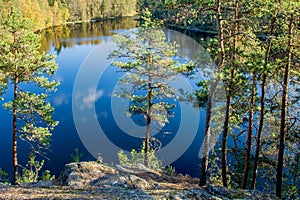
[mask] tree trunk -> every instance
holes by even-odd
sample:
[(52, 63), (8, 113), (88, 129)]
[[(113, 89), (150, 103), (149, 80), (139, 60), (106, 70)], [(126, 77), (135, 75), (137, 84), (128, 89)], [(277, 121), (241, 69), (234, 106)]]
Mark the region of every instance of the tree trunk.
[[(265, 101), (265, 89), (267, 76), (266, 71), (263, 75), (262, 80), (261, 90), (260, 109), (260, 115), (259, 126), (257, 136), (257, 140), (255, 156), (254, 163), (253, 172), (252, 176), (251, 189), (255, 189), (257, 175), (258, 169), (258, 164), (260, 151), (261, 137), (262, 132), (264, 124)], [(276, 19), (276, 8), (274, 11), (274, 15), (271, 22), (270, 28), (270, 32), (268, 40), (267, 45), (265, 56), (265, 65), (267, 65), (269, 61), (270, 52), (271, 48), (272, 39), (274, 32), (275, 25)]]
[(149, 165), (149, 155), (150, 139), (150, 126), (151, 120), (149, 116), (147, 116), (146, 123), (146, 135), (145, 139), (144, 154), (144, 164), (147, 168)]
[(286, 57), (287, 57), (284, 73), (284, 79), (283, 86), (281, 112), (280, 129), (279, 148), (276, 179), (276, 196), (280, 198), (281, 198), (282, 180), (282, 175), (283, 165), (284, 155), (285, 135), (287, 131), (286, 121), (286, 117), (288, 102), (288, 92), (289, 88), (288, 88), (290, 69), (291, 61), (292, 53), (291, 55), (292, 43), (292, 38), (291, 40), (292, 31), (293, 27), (294, 15), (295, 14), (291, 13), (288, 29), (288, 36), (287, 53)]
[(222, 161), (222, 182), (224, 187), (228, 187), (227, 178), (227, 138), (229, 126), (230, 108), (231, 99), (230, 92), (227, 97), (226, 108), (225, 118), (223, 130), (222, 137)]
[[(211, 121), (212, 109), (213, 102), (215, 95), (216, 90), (219, 80), (219, 75), (218, 78), (212, 82), (209, 95), (207, 102), (206, 113), (206, 117), (204, 135), (204, 140), (201, 155), (200, 174), (199, 185), (202, 186), (206, 185), (206, 179), (208, 163), (209, 150), (210, 132)], [(215, 71), (216, 74), (221, 69), (224, 63), (225, 55), (224, 45), (223, 22), (221, 14), (221, 7), (220, 0), (216, 0), (216, 20), (218, 27), (218, 34), (219, 36), (218, 41), (220, 50), (219, 57), (219, 62), (217, 68)]]
[(206, 184), (206, 180), (207, 170), (208, 164), (209, 150), (210, 136), (211, 138), (210, 127), (211, 123), (212, 111), (213, 100), (215, 96), (216, 89), (219, 80), (213, 80), (213, 82), (211, 85), (210, 93), (207, 102), (206, 113), (206, 117), (205, 128), (203, 146), (201, 154), (200, 177), (199, 184), (201, 186), (207, 185)]
[[(149, 72), (148, 81), (148, 95), (147, 93), (148, 99), (148, 105), (146, 119), (146, 132), (145, 139), (144, 156), (144, 165), (148, 167), (149, 165), (149, 159), (150, 141), (150, 131), (151, 117), (152, 119), (151, 112), (151, 108), (153, 103), (152, 96), (152, 72)], [(150, 55), (149, 58), (149, 62), (148, 64), (152, 65), (153, 63), (152, 55)]]
[(252, 133), (253, 127), (253, 121), (254, 109), (254, 105), (256, 90), (256, 74), (257, 73), (253, 72), (252, 89), (250, 102), (249, 115), (248, 133), (247, 136), (246, 146), (245, 161), (243, 178), (242, 183), (242, 189), (246, 189), (247, 187), (247, 182), (249, 171), (250, 164), (251, 148)]
[[(222, 139), (222, 182), (224, 187), (228, 187), (227, 172), (227, 140), (229, 127), (230, 109), (231, 101), (231, 97), (233, 88), (232, 82), (231, 82), (229, 84), (229, 91), (227, 96), (226, 107), (225, 119), (223, 128)], [(231, 71), (231, 78), (230, 82), (234, 79), (235, 71), (236, 50), (236, 47), (238, 38), (237, 34), (239, 29), (238, 26), (238, 16), (239, 4), (239, 0), (235, 0), (234, 3), (235, 3), (234, 20), (234, 33), (233, 50), (232, 56), (233, 68)]]
[[(14, 169), (13, 183), (14, 185), (18, 185), (18, 168), (17, 149), (17, 105), (16, 101), (18, 96), (18, 90), (19, 76), (17, 70), (17, 65), (16, 67), (14, 77), (14, 90), (13, 109), (13, 115), (12, 140), (13, 159), (13, 171)], [(14, 38), (14, 45), (17, 45), (17, 36), (18, 34), (16, 30), (13, 34)], [(17, 51), (15, 46), (14, 52), (13, 50), (15, 59), (17, 59)]]
[(18, 96), (18, 75), (19, 74), (15, 73), (14, 88), (14, 94), (13, 111), (13, 135), (12, 139), (13, 153), (13, 162), (14, 174), (13, 181), (14, 185), (18, 185), (18, 168), (17, 151), (17, 115), (16, 100)]

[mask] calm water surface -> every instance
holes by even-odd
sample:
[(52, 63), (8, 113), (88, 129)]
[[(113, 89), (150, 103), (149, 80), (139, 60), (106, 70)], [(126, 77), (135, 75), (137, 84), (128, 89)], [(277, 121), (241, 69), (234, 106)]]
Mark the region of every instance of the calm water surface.
[[(47, 154), (48, 160), (45, 164), (45, 169), (49, 169), (53, 174), (58, 175), (65, 164), (72, 161), (71, 155), (76, 147), (83, 155), (82, 160), (95, 160), (94, 156), (85, 147), (80, 138), (73, 119), (72, 108), (72, 98), (74, 86), (74, 82), (80, 67), (86, 58), (95, 48), (99, 48), (108, 41), (110, 41), (113, 34), (136, 28), (137, 24), (133, 19), (124, 18), (119, 20), (105, 21), (94, 23), (78, 24), (50, 29), (42, 33), (42, 49), (48, 51), (57, 55), (56, 61), (60, 66), (54, 78), (61, 82), (57, 92), (52, 94), (49, 99), (55, 107), (55, 111), (54, 118), (60, 122), (53, 134), (51, 146)], [(97, 86), (96, 91), (100, 91), (99, 95), (96, 94), (95, 102), (89, 102), (87, 97), (87, 105), (86, 109), (89, 109), (89, 103), (95, 103), (95, 107), (98, 121), (108, 139), (116, 146), (122, 149), (130, 151), (133, 148), (139, 149), (141, 145), (142, 139), (126, 133), (117, 124), (114, 119), (111, 107), (112, 92), (122, 74), (117, 71), (116, 67), (111, 66), (106, 68)], [(196, 136), (192, 138), (191, 144), (179, 159), (172, 163), (176, 170), (183, 173), (187, 173), (193, 176), (198, 176), (198, 168), (199, 162), (198, 153), (203, 140), (202, 136), (204, 120), (204, 111), (195, 109), (190, 112), (196, 112), (200, 120), (198, 121), (187, 116), (189, 121), (198, 125)], [(11, 117), (6, 110), (0, 109), (1, 122), (0, 133), (0, 167), (4, 170), (12, 174), (11, 133)], [(158, 133), (154, 136), (161, 141), (164, 147), (171, 143), (175, 137), (182, 121), (181, 114), (180, 105), (177, 100), (174, 111), (175, 115), (163, 129), (166, 132), (172, 132), (172, 134)], [(165, 31), (169, 41), (180, 40), (181, 44), (179, 58), (184, 60), (193, 59), (198, 56), (195, 52), (195, 46), (187, 41), (183, 40), (177, 35), (171, 32)], [(27, 146), (19, 142), (19, 161), (21, 165), (26, 165)], [(95, 67), (106, 67), (101, 65), (103, 60), (94, 60)], [(191, 86), (195, 88), (195, 84), (199, 79), (189, 79)], [(11, 98), (10, 91), (5, 96), (6, 100)], [(106, 162), (107, 156), (100, 152)], [(186, 130), (187, 139), (190, 133)]]

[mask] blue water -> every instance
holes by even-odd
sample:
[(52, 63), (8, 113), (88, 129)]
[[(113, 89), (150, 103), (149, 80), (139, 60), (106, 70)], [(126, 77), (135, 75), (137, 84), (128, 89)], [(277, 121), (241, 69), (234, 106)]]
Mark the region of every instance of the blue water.
[[(82, 26), (70, 26), (68, 30), (69, 31), (67, 36), (61, 33), (57, 36), (54, 29), (49, 33), (44, 33), (46, 42), (43, 48), (57, 55), (56, 61), (60, 67), (53, 79), (61, 81), (57, 92), (50, 95), (49, 100), (55, 108), (54, 119), (60, 121), (53, 133), (50, 149), (47, 153), (48, 160), (45, 163), (44, 169), (49, 169), (51, 173), (58, 176), (65, 164), (72, 161), (70, 154), (74, 153), (74, 149), (78, 148), (79, 152), (83, 154), (82, 161), (96, 160), (95, 156), (81, 139), (73, 119), (72, 100), (74, 89), (74, 82), (82, 65), (87, 57), (94, 51), (102, 46), (106, 49), (113, 33), (120, 33), (130, 29), (135, 28), (136, 24), (133, 20), (129, 23), (112, 21), (110, 22), (101, 22), (97, 24)], [(198, 155), (203, 139), (203, 131), (205, 118), (204, 109), (193, 109), (192, 103), (184, 103), (177, 101), (171, 101), (177, 106), (174, 110), (174, 118), (171, 118), (169, 123), (159, 132), (154, 136), (163, 143), (162, 149), (170, 146), (167, 153), (165, 151), (162, 155), (170, 155), (177, 150), (182, 149), (181, 146), (187, 145), (186, 150), (180, 154), (179, 158), (172, 163), (178, 172), (198, 177), (199, 165), (200, 160)], [(140, 149), (143, 138), (126, 133), (115, 121), (112, 110), (112, 93), (118, 81), (124, 74), (120, 73), (117, 68), (113, 66), (109, 66), (105, 70), (95, 89), (99, 94), (94, 100), (97, 120), (105, 135), (111, 143), (119, 149), (129, 151), (134, 148)], [(1, 108), (0, 111), (1, 120), (0, 133), (0, 168), (12, 175), (11, 130), (12, 122), (12, 114)], [(185, 61), (189, 58), (193, 59), (197, 56), (195, 52), (195, 47), (188, 43), (182, 43), (179, 57)], [(23, 143), (19, 141), (19, 163), (25, 167), (27, 159), (28, 147)], [(198, 129), (192, 131), (188, 129), (181, 131), (184, 136), (177, 136), (181, 123), (189, 123), (198, 125)], [(166, 32), (169, 41), (177, 40), (179, 36), (170, 32)], [(199, 79), (195, 78), (188, 81), (193, 89), (197, 88), (195, 84)], [(100, 152), (106, 163), (111, 163), (111, 157)], [(7, 94), (4, 95), (5, 101), (10, 100), (12, 91), (9, 87)], [(94, 60), (94, 68), (101, 67), (102, 60)], [(189, 107), (191, 110), (185, 114), (181, 111), (180, 107)], [(116, 155), (118, 151), (111, 149), (112, 153)], [(99, 145), (103, 145), (103, 141), (98, 141)], [(177, 144), (170, 145), (174, 140)], [(162, 132), (170, 132), (173, 134), (166, 134)], [(136, 123), (136, 126), (141, 126), (141, 124)], [(131, 118), (134, 121), (139, 118)], [(125, 112), (125, 109), (118, 111)], [(90, 78), (86, 76), (86, 81)], [(193, 115), (188, 113), (193, 111)], [(199, 119), (193, 117), (197, 115)]]

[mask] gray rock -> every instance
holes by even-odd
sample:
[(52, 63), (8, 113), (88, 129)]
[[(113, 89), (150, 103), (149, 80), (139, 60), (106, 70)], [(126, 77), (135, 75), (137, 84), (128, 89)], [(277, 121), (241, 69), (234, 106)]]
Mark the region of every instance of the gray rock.
[(257, 190), (235, 190), (227, 188), (221, 186), (217, 186), (208, 184), (207, 191), (212, 194), (216, 196), (220, 197), (223, 199), (225, 198), (230, 199), (235, 199), (254, 200), (262, 200), (260, 199), (269, 200), (273, 199), (275, 198), (267, 194), (261, 192)]
[(261, 192), (257, 190), (244, 190), (244, 195), (245, 193), (244, 199), (258, 200), (262, 199), (267, 200), (271, 200), (275, 198), (273, 198), (269, 195)]
[(60, 174), (56, 182), (59, 185), (65, 186), (80, 187), (88, 186), (92, 181), (104, 176), (108, 174), (118, 174), (118, 171), (108, 166), (94, 162), (80, 162), (76, 163), (71, 163), (66, 165)]
[(89, 186), (105, 187), (109, 186), (114, 187), (120, 187), (130, 189), (141, 189), (139, 190), (152, 189), (156, 187), (152, 184), (141, 178), (131, 174), (109, 174), (107, 175), (102, 177), (98, 179), (91, 182)]
[(137, 174), (150, 173), (158, 175), (161, 175), (161, 172), (151, 169), (142, 164), (139, 163), (135, 166), (122, 166), (117, 164), (116, 166), (117, 170), (124, 173)]
[(20, 186), (23, 187), (27, 188), (30, 187), (35, 187), (46, 188), (53, 187), (55, 186), (53, 182), (49, 180), (45, 180), (47, 181), (42, 181), (30, 183), (21, 183)]
[(0, 189), (3, 188), (7, 188), (11, 187), (11, 185), (0, 182)]
[(225, 197), (231, 199), (233, 198), (232, 195), (233, 194), (236, 192), (235, 190), (227, 188), (220, 186), (219, 186), (208, 184), (207, 186), (207, 190), (208, 192), (216, 195), (219, 196)]
[(212, 194), (211, 194), (204, 190), (175, 190), (177, 191), (167, 192), (163, 198), (164, 199), (168, 199), (185, 200), (222, 200), (227, 199), (225, 198), (221, 198), (217, 197)]

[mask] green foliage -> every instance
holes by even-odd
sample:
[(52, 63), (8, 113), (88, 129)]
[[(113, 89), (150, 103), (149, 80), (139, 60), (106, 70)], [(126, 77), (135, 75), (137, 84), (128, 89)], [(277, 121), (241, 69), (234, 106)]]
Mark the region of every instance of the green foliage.
[(211, 31), (215, 31), (216, 29), (214, 18), (211, 11), (202, 11), (202, 8), (213, 7), (215, 3), (211, 0), (193, 1), (169, 0), (161, 0), (157, 1), (149, 0), (140, 0), (138, 3), (138, 7), (141, 11), (148, 9), (157, 18), (169, 25), (173, 25), (177, 27), (183, 28), (190, 27), (192, 28), (196, 26), (200, 28), (201, 30), (209, 32)]
[(103, 164), (103, 158), (99, 152), (96, 162), (100, 164)]
[(119, 80), (119, 83), (122, 88), (114, 94), (119, 97), (129, 99), (131, 103), (128, 108), (128, 116), (135, 115), (145, 118), (144, 125), (146, 125), (145, 136), (145, 165), (147, 165), (147, 152), (150, 148), (150, 129), (155, 129), (158, 124), (161, 128), (162, 127), (169, 122), (169, 118), (173, 117), (174, 114), (172, 110), (176, 105), (168, 102), (168, 99), (177, 99), (178, 97), (174, 88), (170, 87), (170, 82), (175, 79), (175, 78), (182, 69), (187, 67), (180, 64), (174, 59), (177, 52), (177, 43), (167, 43), (164, 32), (161, 30), (146, 28), (139, 28), (134, 37), (129, 35), (116, 35), (113, 41), (117, 44), (118, 48), (110, 54), (109, 58), (114, 58), (113, 64), (127, 73), (125, 76)]
[(177, 173), (175, 167), (174, 167), (170, 165), (169, 164), (166, 168), (166, 170), (167, 174), (171, 176), (175, 176)]
[[(129, 158), (125, 152), (121, 150), (118, 154), (119, 161), (120, 165), (125, 166), (135, 166), (138, 164), (144, 164), (144, 149), (143, 147), (141, 151), (137, 151), (134, 149), (132, 149), (130, 153), (130, 157)], [(163, 169), (162, 163), (155, 155), (155, 151), (153, 150), (151, 150), (148, 152), (149, 156), (149, 165), (148, 167), (152, 169), (159, 170)]]
[[(125, 77), (120, 79), (119, 83), (123, 87), (122, 91), (118, 91), (114, 94), (121, 98), (127, 98), (131, 100), (131, 105), (128, 110), (130, 115), (151, 115), (151, 119), (160, 125), (163, 126), (173, 114), (171, 110), (174, 106), (163, 99), (170, 98), (176, 98), (176, 93), (174, 89), (169, 86), (168, 82), (174, 79), (176, 75), (176, 71), (180, 66), (172, 57), (176, 55), (177, 44), (168, 44), (165, 40), (165, 36), (162, 30), (156, 30), (140, 29), (136, 34), (136, 38), (132, 38), (127, 35), (118, 35), (114, 37), (114, 41), (118, 44), (118, 50), (115, 51), (109, 56), (115, 58), (122, 58), (122, 60), (115, 60), (113, 64), (127, 72)], [(152, 104), (149, 106), (148, 98), (152, 98)], [(129, 85), (132, 88), (128, 88)]]
[(47, 180), (54, 180), (55, 178), (55, 176), (51, 174), (49, 170), (46, 170), (42, 172), (41, 176), (40, 177), (40, 172), (44, 165), (44, 160), (39, 161), (37, 160), (36, 159), (36, 155), (32, 154), (29, 154), (28, 158), (29, 158), (28, 162), (24, 168), (22, 170), (22, 174), (19, 178), (19, 183), (28, 183), (37, 182), (40, 180), (44, 181)]
[[(57, 65), (54, 60), (54, 56), (44, 53), (40, 53), (40, 36), (30, 30), (31, 25), (30, 20), (25, 19), (16, 8), (11, 7), (11, 11), (7, 18), (3, 24), (3, 34), (0, 38), (0, 68), (5, 76), (5, 80), (13, 84), (13, 99), (3, 104), (4, 108), (12, 112), (13, 123), (13, 143), (14, 183), (18, 181), (17, 172), (18, 174), (17, 147), (17, 138), (29, 144), (33, 152), (43, 154), (42, 149), (48, 148), (53, 129), (58, 125), (58, 122), (53, 120), (52, 116), (54, 109), (47, 101), (47, 93), (55, 91), (60, 82), (49, 79), (54, 74), (57, 69)], [(20, 178), (20, 181), (37, 181), (37, 171), (23, 169), (23, 177)], [(39, 92), (34, 92), (25, 89), (28, 85), (37, 87)]]
[[(241, 185), (243, 176), (245, 160), (244, 159), (244, 155), (245, 151), (244, 148), (234, 147), (232, 147), (228, 149), (228, 155), (227, 162), (227, 174), (228, 188), (236, 189), (237, 190), (241, 188)], [(210, 152), (209, 161), (209, 166), (208, 170), (209, 176), (209, 180), (215, 184), (219, 185), (223, 185), (222, 178), (221, 158), (222, 154), (222, 150), (220, 146), (220, 142), (218, 142), (215, 148)], [(261, 177), (265, 180), (269, 179), (270, 178), (270, 174), (265, 174), (265, 177)], [(254, 165), (250, 165), (250, 170), (252, 170)], [(253, 156), (251, 158), (253, 161)]]
[(46, 170), (42, 172), (41, 179), (42, 181), (51, 180), (49, 181), (55, 180), (55, 175), (51, 175), (50, 170)]
[(33, 24), (32, 30), (36, 31), (41, 30), (47, 27), (55, 26), (63, 24), (70, 21), (84, 21), (96, 18), (107, 18), (125, 16), (132, 16), (136, 14), (136, 0), (127, 0), (129, 1), (122, 0), (118, 1), (108, 0), (101, 0), (103, 1), (93, 0), (88, 1), (80, 0), (15, 0), (10, 1), (1, 1), (0, 4), (1, 8), (0, 15), (4, 17), (8, 15), (10, 11), (12, 5), (19, 8), (21, 13), (24, 17), (32, 20)]
[(284, 199), (293, 200), (299, 200), (300, 198), (300, 194), (299, 196), (300, 191), (299, 187), (298, 187), (294, 185), (287, 185), (289, 186), (285, 186), (284, 197)]
[(213, 155), (209, 157), (209, 162), (211, 166), (210, 166), (208, 170), (209, 174), (209, 180), (215, 184), (220, 185), (222, 185), (221, 173), (220, 162), (220, 157), (218, 157), (216, 156), (214, 151), (212, 153)]
[(80, 160), (83, 156), (83, 153), (80, 153), (78, 148), (75, 148), (74, 153), (73, 155), (73, 153), (70, 155), (74, 162), (80, 162)]
[(3, 183), (8, 183), (9, 182), (8, 175), (7, 173), (0, 168), (0, 182)]
[[(135, 166), (138, 164), (144, 164), (145, 147), (145, 143), (144, 143), (141, 150), (139, 151), (134, 150), (136, 149), (132, 149), (130, 153), (130, 157), (129, 157), (121, 150), (118, 154), (119, 161), (121, 165), (126, 166)], [(148, 155), (149, 163), (148, 167), (156, 170), (160, 170), (163, 169), (162, 163), (155, 155), (155, 150), (151, 149), (149, 150), (148, 151)]]
[(19, 183), (26, 183), (37, 182), (39, 178), (39, 173), (42, 168), (44, 164), (44, 160), (40, 161), (35, 160), (36, 156), (33, 154), (29, 154), (28, 157), (29, 158), (28, 163), (27, 163), (25, 168), (22, 169), (22, 176), (19, 177)]
[(198, 101), (200, 107), (203, 107), (207, 101), (209, 93), (208, 84), (207, 86), (207, 81), (204, 80), (198, 83), (197, 84), (198, 89), (196, 90), (196, 94)]
[[(0, 39), (1, 46), (0, 59), (0, 66), (5, 69), (5, 75), (17, 86), (16, 90), (17, 94), (12, 101), (4, 103), (4, 108), (13, 111), (15, 108), (20, 120), (18, 130), (21, 139), (38, 145), (38, 148), (47, 146), (50, 142), (51, 132), (58, 123), (52, 119), (54, 108), (46, 101), (48, 92), (55, 91), (59, 83), (58, 81), (49, 80), (49, 77), (54, 75), (57, 68), (57, 66), (54, 60), (54, 56), (39, 52), (40, 44), (40, 36), (28, 30), (30, 26), (30, 22), (22, 17), (18, 11), (12, 8), (11, 14), (5, 23), (4, 29), (6, 30), (6, 35)], [(29, 91), (22, 90), (18, 83), (28, 84), (32, 84), (42, 89), (46, 92), (39, 94)]]
[(161, 26), (162, 25), (159, 20), (158, 20), (155, 18), (153, 18), (152, 14), (148, 9), (147, 7), (146, 9), (142, 11), (142, 13), (140, 17), (140, 26), (146, 28), (156, 28)]
[(132, 163), (130, 162), (128, 157), (127, 154), (123, 153), (125, 152), (121, 150), (118, 152), (118, 156), (120, 165), (125, 166), (131, 166)]

